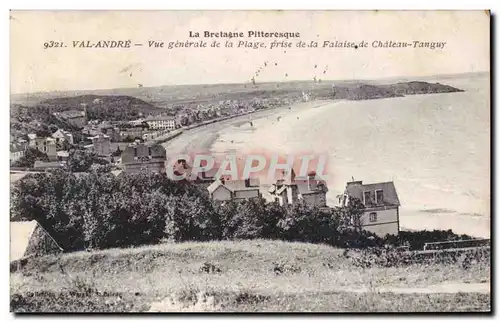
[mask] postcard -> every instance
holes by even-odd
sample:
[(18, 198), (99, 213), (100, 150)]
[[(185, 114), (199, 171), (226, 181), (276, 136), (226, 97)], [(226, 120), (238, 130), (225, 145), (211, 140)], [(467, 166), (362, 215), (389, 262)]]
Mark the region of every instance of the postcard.
[(15, 313), (144, 312), (327, 312), (332, 313), (491, 312), (491, 255), (490, 250), (491, 186), (490, 11), (481, 11), (112, 11), (14, 11), (10, 11), (10, 310)]

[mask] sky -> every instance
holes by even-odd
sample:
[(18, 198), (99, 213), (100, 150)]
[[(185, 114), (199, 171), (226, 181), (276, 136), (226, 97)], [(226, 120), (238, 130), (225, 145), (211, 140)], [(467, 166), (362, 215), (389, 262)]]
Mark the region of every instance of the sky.
[[(112, 88), (185, 84), (234, 83), (248, 82), (262, 66), (257, 81), (312, 80), (314, 76), (323, 79), (373, 79), (403, 76), (424, 76), (489, 71), (490, 63), (490, 16), (482, 11), (230, 11), (11, 11), (10, 28), (10, 71), (11, 93), (75, 90), (108, 89)], [(189, 31), (201, 32), (206, 31), (271, 31), (300, 33), (300, 38), (289, 39), (294, 45), (298, 41), (318, 41), (320, 47), (324, 41), (367, 41), (369, 48), (290, 48), (284, 49), (218, 48), (154, 49), (147, 46), (148, 40), (173, 41), (209, 41), (213, 39), (189, 39)], [(412, 48), (371, 48), (372, 41), (401, 41), (446, 42), (444, 49)], [(142, 47), (113, 49), (107, 48), (73, 48), (73, 41), (90, 41), (94, 43), (100, 40), (129, 40), (133, 43), (144, 43)], [(69, 47), (44, 49), (44, 43), (51, 41), (63, 42)], [(270, 38), (245, 38), (240, 40), (271, 42)], [(223, 46), (226, 38), (219, 38)]]

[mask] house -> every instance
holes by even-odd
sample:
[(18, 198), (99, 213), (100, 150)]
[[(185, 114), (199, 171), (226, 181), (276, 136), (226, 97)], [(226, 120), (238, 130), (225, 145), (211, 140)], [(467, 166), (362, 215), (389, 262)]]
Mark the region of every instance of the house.
[(69, 151), (63, 150), (61, 151), (57, 151), (57, 157), (58, 161), (68, 161), (69, 157)]
[(294, 170), (292, 169), (288, 172), (282, 172), (282, 176), (270, 187), (268, 191), (274, 201), (278, 201), (280, 205), (289, 204), (294, 204), (300, 202), (311, 205), (321, 207), (326, 207), (326, 194), (328, 190), (326, 183), (322, 180), (316, 179), (316, 173), (311, 171), (310, 171), (306, 177), (297, 177)]
[(360, 219), (360, 224), (363, 229), (374, 233), (382, 237), (388, 234), (398, 235), (399, 231), (399, 212), (400, 202), (393, 182), (386, 182), (367, 184), (363, 184), (362, 181), (353, 181), (347, 183), (345, 191), (341, 199), (341, 206), (347, 206), (352, 198), (356, 198), (360, 200), (365, 207), (364, 212)]
[(153, 130), (172, 130), (176, 129), (176, 118), (172, 116), (153, 116), (155, 117), (150, 117), (146, 118), (145, 122), (148, 124), (150, 129)]
[(111, 142), (117, 142), (121, 141), (120, 129), (110, 124), (102, 124), (98, 126), (99, 135), (100, 134), (102, 133), (110, 137)]
[(136, 125), (138, 126), (134, 126), (127, 128), (122, 128), (119, 133), (120, 139), (120, 140), (124, 140), (128, 138), (131, 139), (142, 138), (145, 128), (140, 125)]
[(102, 157), (106, 157), (110, 155), (111, 153), (111, 141), (109, 135), (100, 134), (98, 135), (90, 138), (92, 141), (93, 148), (93, 152), (97, 155)]
[(22, 221), (10, 222), (10, 262), (17, 261), (29, 257), (61, 253), (63, 250), (54, 239), (37, 221), (33, 220), (34, 221)]
[(134, 143), (125, 148), (121, 155), (121, 162), (123, 169), (126, 173), (137, 173), (144, 170), (161, 173), (165, 173), (166, 151), (164, 147), (158, 144), (148, 145), (141, 143)]
[(207, 189), (212, 200), (222, 201), (226, 201), (231, 200), (238, 201), (248, 199), (258, 198), (262, 196), (259, 190), (259, 183), (258, 179), (249, 178), (242, 180), (225, 180), (224, 178), (220, 178), (220, 179), (213, 182)]
[(20, 158), (24, 156), (25, 152), (25, 150), (13, 149), (11, 147), (10, 154), (10, 163), (13, 163), (20, 159)]
[(40, 151), (41, 152), (46, 154), (51, 161), (57, 160), (57, 149), (56, 140), (52, 138), (39, 137), (35, 134), (28, 134), (29, 142), (29, 147), (34, 148)]
[(48, 170), (61, 169), (65, 167), (65, 163), (63, 161), (59, 161), (45, 162), (37, 160), (34, 164), (34, 169), (43, 170)]
[(73, 136), (71, 132), (60, 129), (57, 130), (57, 131), (52, 134), (52, 139), (53, 137), (56, 141), (56, 145), (57, 143), (58, 145), (66, 141), (67, 142), (71, 144), (74, 144), (74, 141)]
[[(217, 174), (219, 170), (219, 165), (215, 165), (208, 170), (202, 171), (199, 173), (197, 173), (195, 177), (192, 174), (192, 165), (188, 163), (185, 159), (179, 159), (173, 166), (173, 174), (176, 176), (182, 176), (185, 172), (185, 180), (190, 182), (201, 188), (202, 191), (207, 191), (206, 189), (219, 178)], [(206, 166), (206, 163), (202, 163), (202, 166)]]
[(27, 146), (26, 141), (24, 140), (19, 140), (18, 142), (14, 142), (10, 144), (10, 162), (12, 163), (18, 160), (22, 157), (24, 156)]

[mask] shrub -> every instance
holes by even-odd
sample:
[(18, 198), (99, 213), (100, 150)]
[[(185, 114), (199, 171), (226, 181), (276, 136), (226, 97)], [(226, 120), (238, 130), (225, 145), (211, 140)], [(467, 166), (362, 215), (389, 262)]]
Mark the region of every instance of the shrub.
[(32, 168), (34, 165), (35, 161), (41, 161), (48, 162), (49, 160), (48, 155), (40, 151), (37, 149), (31, 148), (27, 148), (24, 155), (13, 163), (12, 165), (13, 167), (17, 167)]

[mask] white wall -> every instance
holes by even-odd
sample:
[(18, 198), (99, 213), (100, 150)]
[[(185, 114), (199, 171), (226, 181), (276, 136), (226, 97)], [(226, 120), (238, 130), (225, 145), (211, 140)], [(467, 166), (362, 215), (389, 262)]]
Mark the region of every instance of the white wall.
[(397, 235), (398, 233), (398, 224), (396, 223), (393, 223), (389, 224), (385, 224), (370, 226), (366, 226), (362, 228), (365, 230), (374, 233), (380, 237), (384, 237), (388, 234)]
[(212, 194), (212, 198), (215, 200), (220, 200), (222, 201), (227, 200), (231, 200), (231, 192), (227, 189), (221, 186), (220, 185)]
[(312, 194), (306, 194), (302, 195), (302, 198), (306, 204), (313, 205), (322, 206), (326, 206), (326, 197), (324, 193), (316, 193)]
[(235, 198), (254, 198), (259, 196), (259, 191), (257, 190), (244, 190), (240, 191), (236, 191), (235, 194)]
[[(387, 210), (377, 210), (379, 211), (372, 210), (366, 211), (361, 217), (361, 224), (364, 230), (370, 231), (382, 237), (383, 237), (387, 234), (391, 234), (398, 235), (398, 220), (397, 209), (389, 209)], [(369, 222), (369, 217), (371, 212), (375, 212), (377, 215), (377, 221), (373, 222)]]

